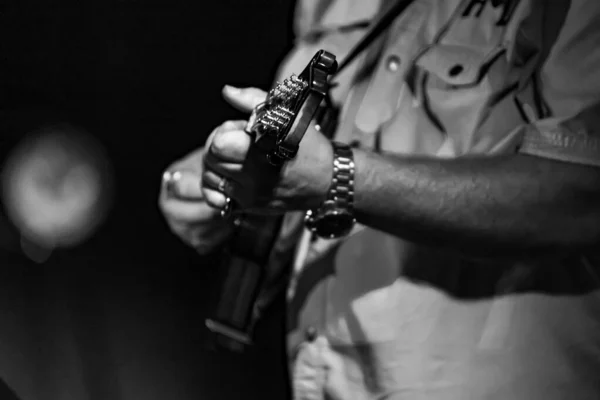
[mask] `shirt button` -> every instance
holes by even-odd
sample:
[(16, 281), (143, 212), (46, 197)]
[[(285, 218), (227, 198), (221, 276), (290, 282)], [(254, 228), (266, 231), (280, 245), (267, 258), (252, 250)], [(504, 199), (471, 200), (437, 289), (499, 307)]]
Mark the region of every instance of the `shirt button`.
[(400, 64), (401, 60), (400, 59), (397, 55), (392, 55), (387, 58), (386, 65), (387, 69), (391, 72), (394, 72), (398, 71)]
[(305, 337), (306, 341), (311, 342), (313, 342), (317, 337), (317, 332), (316, 328), (312, 327), (308, 327), (305, 332)]
[(456, 65), (454, 65), (451, 69), (450, 67), (449, 73), (450, 77), (456, 77), (461, 74), (464, 70), (464, 68), (462, 65), (458, 64)]

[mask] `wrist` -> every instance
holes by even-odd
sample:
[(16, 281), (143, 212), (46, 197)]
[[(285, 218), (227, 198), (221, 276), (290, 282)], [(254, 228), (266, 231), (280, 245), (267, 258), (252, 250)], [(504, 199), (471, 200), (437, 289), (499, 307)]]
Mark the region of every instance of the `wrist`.
[(315, 178), (316, 183), (314, 189), (313, 194), (306, 205), (306, 209), (309, 209), (318, 207), (326, 200), (329, 193), (334, 175), (334, 150), (331, 142), (327, 141), (326, 145), (320, 147), (318, 159), (319, 159), (318, 166), (316, 169)]
[(324, 138), (307, 145), (304, 143), (311, 138), (307, 136), (301, 146), (306, 146), (309, 151), (300, 151), (297, 157), (284, 165), (281, 175), (280, 184), (275, 195), (275, 199), (279, 199), (284, 203), (287, 210), (296, 210), (303, 211), (317, 207), (325, 200), (330, 187), (333, 175), (333, 149), (330, 141)]
[(312, 208), (307, 211), (305, 219), (306, 226), (319, 236), (326, 238), (338, 238), (347, 235), (351, 230), (355, 223), (354, 210), (354, 174), (355, 168), (353, 152), (352, 148), (346, 144), (336, 142), (332, 142), (333, 155), (332, 158), (332, 178), (324, 200), (318, 207)]

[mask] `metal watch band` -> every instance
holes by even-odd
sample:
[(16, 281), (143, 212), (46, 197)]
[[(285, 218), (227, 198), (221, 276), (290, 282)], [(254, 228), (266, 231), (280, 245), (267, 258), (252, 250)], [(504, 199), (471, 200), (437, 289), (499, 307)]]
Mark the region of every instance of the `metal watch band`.
[(327, 197), (327, 201), (333, 201), (337, 207), (343, 208), (352, 211), (353, 207), (354, 193), (354, 173), (355, 167), (352, 149), (349, 145), (343, 143), (332, 141), (334, 155), (333, 168), (333, 179)]

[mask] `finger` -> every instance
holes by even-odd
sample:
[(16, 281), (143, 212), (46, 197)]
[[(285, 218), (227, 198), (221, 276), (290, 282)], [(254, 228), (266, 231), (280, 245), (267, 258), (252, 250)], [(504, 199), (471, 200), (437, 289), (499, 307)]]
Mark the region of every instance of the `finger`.
[(212, 188), (207, 186), (203, 186), (202, 188), (206, 203), (211, 207), (220, 212), (225, 206), (227, 202), (226, 199), (228, 198), (224, 194)]
[(206, 140), (204, 146), (205, 152), (209, 148), (215, 135), (221, 131), (240, 130), (245, 130), (247, 125), (247, 121), (241, 120), (228, 120), (223, 123), (215, 128), (209, 135)]
[(247, 121), (243, 120), (228, 120), (223, 123), (220, 127), (220, 129), (227, 131), (234, 130), (244, 130), (245, 126), (247, 125)]
[(222, 176), (232, 179), (236, 179), (243, 169), (243, 163), (241, 162), (236, 163), (222, 162), (219, 158), (215, 156), (210, 153), (205, 155), (204, 164), (204, 170), (211, 170), (215, 173)]
[(201, 175), (194, 171), (182, 169), (183, 170), (176, 170), (166, 171), (163, 175), (163, 182), (162, 195), (170, 198), (174, 198), (185, 201), (197, 201), (203, 199), (201, 188)]
[(204, 201), (192, 202), (187, 202), (174, 199), (168, 199), (159, 201), (159, 206), (166, 219), (182, 223), (201, 223), (212, 220), (216, 216), (217, 212)]
[(209, 153), (214, 155), (223, 161), (238, 163), (242, 163), (245, 159), (251, 144), (251, 136), (243, 130), (216, 131), (209, 148)]
[(207, 169), (203, 175), (203, 184), (207, 187), (211, 189), (215, 190), (227, 196), (231, 197), (233, 190), (233, 182), (226, 177), (220, 175), (211, 170)]
[(241, 111), (250, 113), (258, 105), (266, 100), (267, 93), (257, 88), (237, 88), (229, 85), (225, 85), (222, 91), (224, 99), (234, 107)]

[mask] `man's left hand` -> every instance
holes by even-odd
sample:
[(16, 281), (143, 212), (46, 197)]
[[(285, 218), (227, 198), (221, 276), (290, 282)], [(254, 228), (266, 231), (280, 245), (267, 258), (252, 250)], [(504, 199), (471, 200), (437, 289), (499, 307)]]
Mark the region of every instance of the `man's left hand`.
[[(324, 199), (331, 182), (333, 170), (333, 154), (330, 141), (311, 124), (301, 143), (296, 157), (284, 165), (279, 173), (273, 189), (268, 197), (257, 202), (257, 197), (247, 194), (257, 189), (265, 175), (255, 168), (247, 168), (246, 162), (253, 139), (245, 130), (246, 121), (227, 121), (212, 132), (207, 141), (205, 148), (207, 153), (204, 158), (203, 192), (208, 204), (221, 210), (225, 205), (226, 197), (230, 197), (240, 205), (242, 209), (256, 211), (277, 210), (281, 211), (296, 210), (304, 210), (318, 206)], [(250, 113), (256, 106), (265, 101), (266, 93), (260, 89), (252, 88), (240, 89), (225, 85), (222, 96), (232, 105), (242, 111)]]

